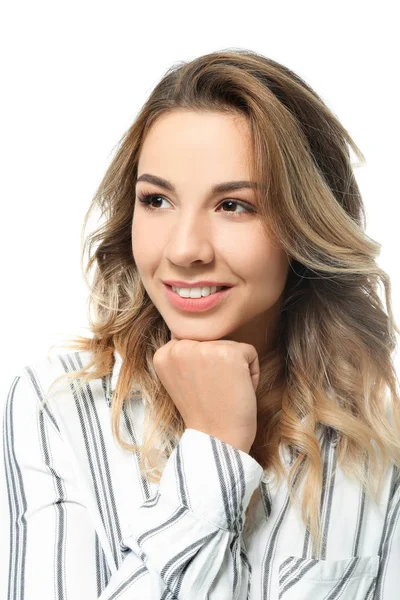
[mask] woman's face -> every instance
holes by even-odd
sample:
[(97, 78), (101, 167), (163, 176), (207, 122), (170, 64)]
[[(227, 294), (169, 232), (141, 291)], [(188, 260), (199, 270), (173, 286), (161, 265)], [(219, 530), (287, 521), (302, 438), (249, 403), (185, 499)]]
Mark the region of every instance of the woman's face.
[[(279, 307), (279, 300), (285, 285), (289, 264), (287, 256), (265, 232), (259, 219), (254, 189), (247, 187), (227, 192), (211, 192), (214, 185), (235, 181), (249, 181), (250, 135), (247, 122), (243, 117), (213, 112), (196, 113), (175, 111), (159, 118), (153, 125), (145, 138), (138, 164), (138, 177), (132, 228), (132, 248), (135, 261), (145, 289), (169, 328), (177, 338), (204, 341), (223, 339), (252, 344), (256, 349), (260, 359), (274, 343)], [(202, 312), (188, 312), (174, 306), (165, 290), (164, 280), (180, 280), (188, 282), (203, 280), (226, 282), (233, 286), (218, 304)], [(155, 210), (146, 210), (137, 197), (144, 193), (154, 194), (151, 205)], [(145, 180), (149, 175), (167, 180), (173, 190)]]

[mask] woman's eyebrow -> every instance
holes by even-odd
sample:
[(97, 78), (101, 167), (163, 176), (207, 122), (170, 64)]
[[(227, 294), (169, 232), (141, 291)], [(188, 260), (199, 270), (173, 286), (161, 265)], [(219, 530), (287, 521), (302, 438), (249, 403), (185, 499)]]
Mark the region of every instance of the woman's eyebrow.
[[(247, 188), (251, 188), (256, 189), (258, 186), (256, 182), (242, 180), (240, 181), (231, 181), (217, 184), (211, 188), (211, 193), (215, 194), (223, 192), (227, 192), (234, 191), (240, 189)], [(157, 185), (171, 192), (175, 193), (176, 189), (172, 183), (160, 177), (153, 175), (145, 173), (140, 176), (137, 180), (137, 184), (140, 181), (145, 181), (152, 184)]]

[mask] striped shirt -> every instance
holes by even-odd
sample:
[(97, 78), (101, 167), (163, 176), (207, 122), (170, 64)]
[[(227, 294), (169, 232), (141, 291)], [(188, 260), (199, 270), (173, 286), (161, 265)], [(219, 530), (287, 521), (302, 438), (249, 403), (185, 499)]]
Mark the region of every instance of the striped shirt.
[[(311, 541), (295, 507), (289, 501), (286, 481), (278, 485), (249, 454), (201, 431), (187, 428), (163, 465), (160, 483), (151, 482), (139, 472), (139, 454), (122, 450), (111, 433), (111, 400), (122, 361), (116, 350), (112, 375), (86, 383), (80, 391), (74, 381), (64, 380), (44, 408), (37, 409), (51, 383), (59, 375), (82, 367), (90, 356), (81, 351), (34, 360), (15, 376), (5, 403), (3, 422), (3, 436), (10, 539), (8, 566), (8, 600), (182, 600), (323, 600), (395, 600), (400, 598), (400, 471), (392, 465), (386, 472), (379, 504), (372, 503), (356, 481), (347, 478), (337, 464), (335, 437), (321, 437), (323, 464), (323, 492), (321, 501), (322, 551), (317, 557), (312, 555)], [(145, 399), (131, 399), (122, 412), (120, 424), (121, 437), (128, 443), (142, 443)], [(254, 492), (258, 496), (252, 529), (246, 528), (246, 509)], [(281, 459), (287, 470), (293, 458), (282, 448)]]

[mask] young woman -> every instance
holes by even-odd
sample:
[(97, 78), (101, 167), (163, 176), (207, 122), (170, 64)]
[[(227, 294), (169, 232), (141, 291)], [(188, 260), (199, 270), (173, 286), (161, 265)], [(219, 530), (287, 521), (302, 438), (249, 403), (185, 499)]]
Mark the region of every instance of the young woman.
[[(364, 157), (333, 113), (303, 80), (281, 64), (248, 50), (214, 52), (170, 69), (155, 88), (122, 141), (87, 213), (99, 208), (103, 224), (87, 238), (88, 261), (85, 271), (91, 290), (90, 338), (76, 337), (62, 354), (49, 356), (21, 369), (12, 383), (4, 411), (5, 464), (10, 518), (9, 599), (111, 599), (394, 600), (400, 588), (400, 425), (398, 381), (392, 359), (398, 331), (392, 311), (390, 278), (375, 262), (381, 245), (366, 235), (364, 207), (354, 175), (349, 148), (363, 161)], [(378, 292), (379, 281), (385, 286), (387, 313)]]

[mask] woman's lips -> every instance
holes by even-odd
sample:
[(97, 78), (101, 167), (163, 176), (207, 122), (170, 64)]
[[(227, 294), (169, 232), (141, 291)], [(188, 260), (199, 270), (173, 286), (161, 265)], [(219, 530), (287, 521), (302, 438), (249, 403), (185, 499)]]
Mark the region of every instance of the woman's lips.
[(183, 298), (177, 293), (172, 290), (172, 287), (167, 284), (163, 284), (165, 288), (167, 297), (174, 306), (179, 309), (188, 312), (203, 312), (217, 305), (226, 298), (226, 297), (233, 288), (230, 287), (201, 298)]

